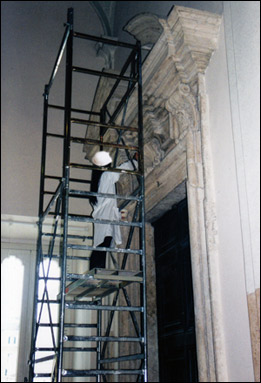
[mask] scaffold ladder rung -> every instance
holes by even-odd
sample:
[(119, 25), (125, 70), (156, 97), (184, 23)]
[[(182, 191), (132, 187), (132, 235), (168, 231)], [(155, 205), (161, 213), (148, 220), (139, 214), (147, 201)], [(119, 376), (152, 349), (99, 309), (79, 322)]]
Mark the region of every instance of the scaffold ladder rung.
[(144, 373), (144, 371), (142, 370), (126, 369), (116, 370), (110, 369), (112, 370), (104, 370), (100, 369), (102, 370), (64, 370), (62, 375), (65, 377), (89, 377), (101, 375), (139, 375)]
[(81, 73), (94, 75), (97, 76), (102, 76), (117, 79), (125, 81), (137, 82), (138, 80), (134, 78), (125, 76), (121, 76), (113, 73), (103, 71), (103, 72), (86, 68), (79, 67), (75, 66), (72, 67), (73, 72), (77, 72)]
[[(70, 323), (66, 323), (65, 322), (64, 327), (69, 328), (97, 328), (97, 324), (92, 323), (90, 324), (86, 324)], [(59, 327), (59, 323), (51, 323), (53, 324), (45, 323), (40, 323), (39, 326), (42, 327), (48, 327), (52, 326), (55, 327)]]
[(138, 196), (128, 195), (121, 195), (106, 193), (91, 192), (87, 191), (78, 190), (70, 189), (69, 192), (69, 196), (75, 195), (76, 196), (87, 196), (85, 197), (93, 196), (105, 198), (118, 199), (123, 200), (136, 201), (140, 201), (142, 197)]
[(65, 306), (69, 309), (82, 309), (86, 310), (86, 309), (90, 310), (109, 311), (116, 311), (143, 312), (143, 308), (139, 306), (123, 306), (103, 305), (96, 305), (79, 301), (81, 302), (70, 301), (72, 302), (66, 301)]
[(68, 215), (68, 219), (73, 221), (86, 222), (102, 224), (118, 225), (123, 226), (137, 227), (141, 228), (142, 227), (142, 223), (138, 222), (117, 221), (113, 221), (104, 219), (96, 219), (89, 216), (73, 215)]
[(141, 172), (139, 171), (130, 170), (126, 170), (114, 168), (104, 167), (105, 168), (100, 167), (96, 167), (92, 165), (88, 165), (76, 163), (70, 163), (70, 166), (71, 168), (75, 168), (89, 170), (107, 171), (112, 172), (123, 174), (129, 174), (138, 176), (142, 176)]
[(107, 44), (115, 46), (123, 47), (132, 49), (137, 50), (137, 46), (133, 44), (127, 43), (106, 38), (102, 37), (98, 37), (93, 35), (86, 34), (74, 31), (73, 34), (74, 37), (79, 38), (95, 41), (105, 43), (103, 44)]
[(71, 342), (69, 341), (78, 342), (142, 342), (145, 340), (141, 337), (117, 337), (95, 336), (65, 336), (64, 339), (65, 342)]
[[(63, 347), (63, 351), (68, 352), (97, 352), (97, 347)], [(50, 347), (42, 347), (34, 349), (36, 350), (34, 351), (38, 352), (51, 352), (55, 351), (55, 352), (59, 351), (59, 349), (58, 347), (54, 348)]]
[(93, 251), (91, 250), (104, 251), (108, 251), (118, 253), (125, 253), (141, 255), (142, 254), (142, 250), (125, 249), (119, 248), (115, 248), (109, 247), (111, 248), (105, 247), (96, 247), (85, 245), (79, 245), (71, 244), (67, 244), (67, 247), (72, 249), (83, 250), (88, 250)]

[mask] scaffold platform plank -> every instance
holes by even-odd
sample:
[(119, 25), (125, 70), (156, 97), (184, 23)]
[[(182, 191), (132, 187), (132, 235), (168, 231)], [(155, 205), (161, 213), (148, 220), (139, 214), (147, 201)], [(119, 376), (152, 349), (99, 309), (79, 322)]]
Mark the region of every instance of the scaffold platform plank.
[(120, 288), (124, 287), (129, 284), (135, 282), (142, 283), (142, 272), (138, 271), (116, 270), (102, 269), (98, 268), (94, 268), (81, 275), (81, 277), (68, 285), (67, 286), (65, 291), (66, 295), (72, 295), (78, 298), (87, 297), (103, 297), (112, 293)]

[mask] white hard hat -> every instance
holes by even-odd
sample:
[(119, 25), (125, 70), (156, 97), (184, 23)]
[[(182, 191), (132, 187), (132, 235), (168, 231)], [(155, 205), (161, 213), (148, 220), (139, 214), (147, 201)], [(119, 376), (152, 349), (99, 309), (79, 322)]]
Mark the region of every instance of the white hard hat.
[(99, 151), (93, 156), (92, 161), (95, 165), (100, 166), (105, 166), (111, 163), (112, 162), (112, 158), (110, 156), (108, 152), (103, 151)]

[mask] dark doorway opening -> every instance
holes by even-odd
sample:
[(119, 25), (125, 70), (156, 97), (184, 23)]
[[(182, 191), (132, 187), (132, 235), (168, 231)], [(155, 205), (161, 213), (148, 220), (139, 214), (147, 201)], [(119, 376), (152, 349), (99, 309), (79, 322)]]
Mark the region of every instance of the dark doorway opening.
[(188, 217), (187, 198), (177, 204), (154, 223), (156, 272), (157, 303), (158, 317), (159, 362), (160, 382), (197, 382), (198, 378), (194, 312), (192, 280), (189, 236)]

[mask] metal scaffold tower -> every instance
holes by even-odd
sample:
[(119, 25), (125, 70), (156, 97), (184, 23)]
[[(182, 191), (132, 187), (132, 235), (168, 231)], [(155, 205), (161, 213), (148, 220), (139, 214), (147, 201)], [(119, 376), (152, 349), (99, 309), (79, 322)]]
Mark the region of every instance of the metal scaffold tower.
[[(31, 347), (29, 362), (29, 381), (75, 381), (73, 377), (101, 381), (120, 381), (120, 375), (132, 376), (137, 381), (147, 381), (146, 297), (145, 247), (144, 167), (143, 150), (141, 53), (140, 42), (135, 45), (75, 32), (73, 26), (73, 9), (69, 8), (64, 35), (49, 83), (45, 86), (44, 97), (43, 127), (38, 234)], [(135, 179), (134, 184), (138, 186), (125, 195), (100, 193), (90, 191), (76, 190), (71, 185), (81, 183), (90, 184), (90, 177), (74, 178), (70, 174), (73, 167), (89, 173), (98, 167), (71, 162), (70, 152), (72, 143), (95, 145), (113, 151), (113, 165), (109, 168), (104, 167), (99, 170), (126, 174)], [(73, 66), (73, 43), (75, 39), (90, 40), (129, 49), (130, 53), (119, 74)], [(99, 112), (73, 108), (72, 91), (72, 79), (75, 72), (96, 76), (111, 78), (115, 81), (104, 104)], [(90, 240), (91, 237), (69, 233), (71, 222), (81, 222), (117, 225), (124, 226), (127, 233), (126, 243), (123, 247), (98, 247), (73, 243), (74, 239)], [(130, 203), (134, 205), (132, 221), (95, 219), (91, 216), (71, 213), (70, 208), (71, 198), (87, 201), (92, 196), (117, 199), (119, 208), (124, 208)], [(70, 268), (73, 263), (89, 261), (88, 253), (95, 250), (107, 251), (113, 259), (114, 269), (102, 269), (96, 268), (79, 273)], [(65, 93), (65, 105), (56, 105), (49, 102), (51, 88), (64, 52), (66, 52)], [(46, 165), (49, 141), (54, 138), (62, 140), (63, 145), (62, 177), (48, 173)], [(135, 336), (125, 336), (111, 333), (113, 322), (116, 316), (123, 312), (129, 314), (129, 320), (135, 330)], [(123, 117), (121, 124), (117, 122), (121, 116), (125, 114), (128, 101), (131, 95), (137, 97), (137, 126), (125, 126)], [(64, 114), (64, 131), (61, 135), (49, 131), (48, 113), (52, 109)], [(71, 136), (71, 127), (76, 124), (99, 131), (100, 140)], [(129, 161), (133, 162), (133, 152), (138, 153), (138, 166), (131, 170), (120, 169), (117, 165), (118, 151), (123, 150)], [(72, 312), (89, 312), (95, 320), (90, 323), (67, 320), (67, 313)], [(127, 84), (124, 95), (116, 105), (113, 112), (107, 108), (118, 86), (123, 83)], [(83, 369), (77, 369), (67, 364), (68, 360), (75, 361), (82, 353), (88, 362)], [(121, 354), (122, 347), (110, 347), (116, 344), (135, 344), (140, 351), (128, 354)], [(47, 347), (38, 339), (43, 328), (48, 329), (53, 346)], [(132, 305), (126, 286), (135, 286), (139, 300), (139, 305)], [(139, 270), (130, 270), (126, 268), (128, 257), (138, 257)], [(110, 128), (117, 133), (117, 142), (109, 143), (102, 139)], [(137, 137), (137, 147), (127, 145), (124, 136), (130, 132)], [(53, 261), (60, 262), (60, 277), (54, 277), (51, 273)], [(51, 296), (50, 287), (54, 280), (59, 281), (59, 291), (55, 297)], [(56, 183), (56, 190), (52, 192), (45, 189), (47, 179)], [(44, 226), (47, 219), (52, 219), (52, 232), (46, 232)], [(139, 247), (133, 245), (134, 229), (138, 234)], [(135, 360), (136, 368), (122, 368), (128, 361), (132, 367)], [(83, 256), (73, 255), (71, 248), (82, 252)], [(39, 366), (48, 365), (49, 370), (38, 370)], [(53, 315), (53, 307), (58, 308), (58, 314)], [(116, 350), (116, 354), (107, 354), (110, 349)], [(84, 335), (79, 335), (78, 329), (86, 331)], [(59, 241), (58, 254), (53, 254)], [(87, 116), (87, 119), (76, 117), (80, 115)], [(118, 300), (122, 293), (122, 301)], [(74, 316), (79, 319), (82, 315)]]

